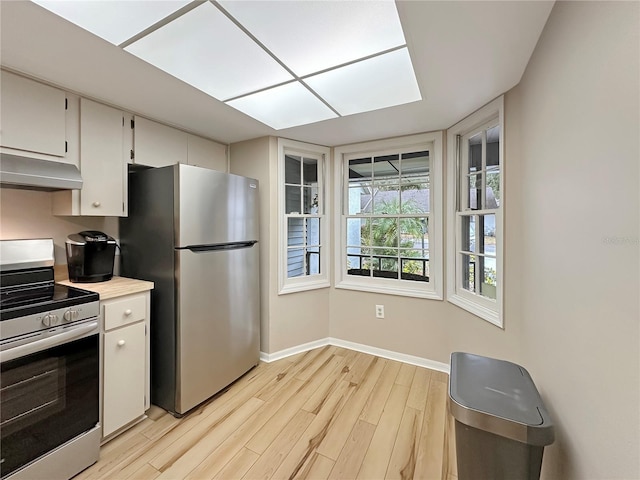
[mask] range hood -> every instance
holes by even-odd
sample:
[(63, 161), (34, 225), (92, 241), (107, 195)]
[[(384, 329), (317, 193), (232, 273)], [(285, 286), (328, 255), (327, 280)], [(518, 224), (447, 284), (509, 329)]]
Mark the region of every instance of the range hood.
[(4, 186), (14, 186), (52, 191), (53, 190), (82, 189), (83, 180), (77, 167), (67, 163), (45, 160), (2, 153), (0, 157), (0, 183)]

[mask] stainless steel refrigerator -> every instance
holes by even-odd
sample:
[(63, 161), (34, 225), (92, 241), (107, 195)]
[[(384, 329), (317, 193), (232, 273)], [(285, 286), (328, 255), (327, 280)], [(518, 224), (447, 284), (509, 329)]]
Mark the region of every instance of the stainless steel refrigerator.
[(137, 171), (129, 174), (129, 216), (120, 220), (121, 272), (123, 276), (153, 281), (155, 286), (151, 293), (151, 402), (179, 416), (211, 397), (259, 363), (259, 324), (258, 182), (252, 179), (188, 165), (178, 165)]

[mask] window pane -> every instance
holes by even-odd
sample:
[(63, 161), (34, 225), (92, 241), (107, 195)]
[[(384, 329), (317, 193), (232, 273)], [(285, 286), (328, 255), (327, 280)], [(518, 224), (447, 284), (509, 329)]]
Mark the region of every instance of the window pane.
[(347, 274), (351, 275), (360, 276), (371, 276), (371, 260), (369, 255), (365, 255), (361, 253), (359, 254), (347, 254)]
[(314, 186), (315, 187), (308, 187), (304, 186), (306, 187), (302, 187), (304, 204), (303, 207), (303, 213), (308, 214), (313, 214), (318, 213), (318, 201), (319, 203), (318, 194), (318, 188)]
[(500, 133), (500, 126), (496, 126), (491, 128), (486, 131), (487, 142), (486, 149), (486, 163), (487, 167), (491, 166), (495, 166), (499, 165), (499, 155)]
[(288, 218), (287, 220), (288, 224), (287, 229), (287, 246), (303, 245), (304, 241), (304, 218)]
[(301, 180), (300, 176), (301, 170), (301, 157), (297, 156), (289, 155), (285, 155), (285, 183), (294, 184), (301, 184)]
[(318, 160), (314, 158), (303, 158), (303, 176), (304, 174), (303, 183), (305, 185), (318, 185)]
[(492, 167), (487, 171), (486, 178), (486, 209), (498, 208), (500, 205), (500, 173), (497, 167)]
[(306, 250), (307, 260), (307, 275), (313, 275), (320, 274), (320, 247), (311, 247)]
[(469, 152), (468, 165), (469, 173), (477, 172), (481, 171), (482, 167), (482, 133), (478, 133), (469, 139)]
[(385, 248), (387, 249), (373, 249), (372, 262), (372, 267), (374, 271), (373, 275), (376, 277), (393, 278), (398, 278), (398, 253), (397, 249)]
[(381, 247), (398, 248), (398, 218), (373, 218), (371, 221), (371, 241), (370, 245), (376, 247)]
[(347, 221), (347, 245), (351, 246), (370, 245), (370, 220), (363, 218), (349, 218)]
[(373, 169), (374, 179), (376, 180), (395, 179), (396, 183), (399, 176), (399, 171), (400, 167), (399, 162), (399, 155), (395, 154), (396, 155), (391, 155), (376, 157), (373, 160)]
[(372, 206), (371, 185), (364, 185), (351, 186), (348, 190), (348, 214), (353, 215), (361, 213), (372, 213)]
[(430, 151), (426, 150), (424, 151), (420, 151), (407, 153), (403, 153), (401, 157), (402, 157), (403, 161), (405, 160), (417, 158), (427, 158), (427, 160), (429, 156), (429, 152)]
[(496, 255), (496, 248), (495, 225), (495, 215), (484, 215), (479, 217), (483, 224), (483, 247), (479, 252), (492, 255)]
[(465, 289), (475, 293), (475, 256), (465, 254), (461, 254), (461, 261), (462, 287)]
[(429, 172), (429, 151), (422, 151), (420, 152), (415, 152), (404, 154), (402, 155), (401, 170), (402, 176), (406, 178), (428, 176)]
[(463, 251), (474, 252), (475, 250), (476, 237), (475, 236), (475, 216), (461, 216), (461, 248)]
[(400, 247), (405, 248), (413, 248), (423, 250), (428, 248), (428, 218), (402, 218), (399, 220), (400, 228)]
[(355, 159), (349, 160), (349, 182), (356, 181), (371, 181), (372, 177), (372, 158), (361, 158), (359, 159)]
[(484, 257), (480, 263), (481, 263), (483, 274), (483, 278), (480, 287), (480, 294), (485, 297), (496, 299), (497, 275), (496, 259), (492, 257)]
[(301, 248), (297, 248), (293, 249), (287, 249), (287, 277), (290, 278), (304, 276), (305, 272), (304, 263), (304, 250)]
[(482, 209), (482, 174), (477, 174), (468, 176), (468, 203), (467, 207), (473, 210)]
[(400, 188), (398, 184), (384, 186), (376, 184), (374, 188), (373, 205), (373, 212), (377, 214), (386, 214), (390, 215), (399, 213), (400, 199)]
[(306, 218), (307, 230), (307, 238), (306, 245), (320, 245), (320, 218)]
[(401, 279), (408, 280), (428, 282), (428, 250), (400, 250), (401, 269), (402, 273)]
[(404, 185), (401, 188), (401, 213), (407, 214), (428, 213), (430, 208), (429, 199), (429, 187), (427, 183), (422, 184)]
[(285, 213), (301, 213), (301, 187), (295, 186), (285, 186), (285, 203), (286, 209)]

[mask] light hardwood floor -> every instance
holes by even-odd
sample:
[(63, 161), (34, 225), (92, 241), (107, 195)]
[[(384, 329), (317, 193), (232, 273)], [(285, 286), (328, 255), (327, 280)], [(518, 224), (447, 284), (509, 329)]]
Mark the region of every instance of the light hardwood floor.
[(268, 364), (262, 363), (222, 393), (181, 419), (177, 419), (155, 406), (150, 409), (148, 418), (102, 447), (100, 461), (77, 476), (76, 480), (103, 479), (345, 479), (456, 479), (455, 454), (452, 441), (453, 421), (446, 408), (447, 374), (332, 346), (327, 346)]

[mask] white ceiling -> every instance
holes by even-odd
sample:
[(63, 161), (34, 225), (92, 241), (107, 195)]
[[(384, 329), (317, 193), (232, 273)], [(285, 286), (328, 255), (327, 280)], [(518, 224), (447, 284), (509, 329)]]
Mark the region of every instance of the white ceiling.
[(100, 38), (95, 36), (31, 2), (2, 0), (0, 4), (0, 61), (3, 67), (30, 75), (66, 89), (156, 120), (227, 143), (268, 135), (275, 135), (330, 146), (447, 128), (519, 82), (553, 5), (553, 1), (400, 1), (396, 3), (423, 100), (404, 105), (357, 114), (277, 131), (205, 94)]

